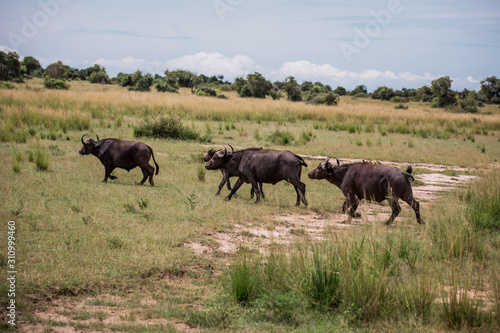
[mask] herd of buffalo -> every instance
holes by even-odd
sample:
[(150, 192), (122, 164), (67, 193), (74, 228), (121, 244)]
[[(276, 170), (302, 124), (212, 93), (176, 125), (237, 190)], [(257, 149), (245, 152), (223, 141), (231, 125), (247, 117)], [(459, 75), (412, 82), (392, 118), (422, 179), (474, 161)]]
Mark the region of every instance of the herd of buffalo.
[[(309, 179), (325, 179), (341, 189), (346, 199), (343, 205), (343, 211), (348, 214), (348, 224), (353, 217), (359, 217), (356, 211), (361, 199), (379, 202), (387, 200), (392, 210), (392, 214), (386, 224), (391, 224), (401, 211), (399, 199), (403, 200), (411, 206), (415, 212), (418, 224), (425, 224), (420, 216), (419, 203), (414, 198), (410, 181), (414, 181), (411, 165), (404, 172), (398, 168), (379, 164), (365, 162), (340, 165), (338, 158), (334, 165), (327, 158), (308, 174)], [(299, 206), (301, 201), (305, 206), (309, 205), (305, 196), (306, 185), (301, 181), (302, 166), (308, 167), (303, 158), (289, 151), (257, 148), (249, 148), (235, 151), (231, 145), (231, 153), (225, 148), (220, 150), (210, 149), (203, 158), (207, 170), (221, 170), (223, 177), (216, 195), (219, 195), (222, 188), (226, 184), (231, 193), (223, 200), (230, 200), (244, 182), (252, 185), (251, 198), (255, 195), (257, 204), (263, 196), (262, 183), (275, 184), (283, 180), (287, 181), (293, 185), (297, 194), (296, 205)], [(111, 173), (116, 168), (121, 168), (129, 171), (137, 167), (141, 168), (143, 175), (140, 186), (149, 178), (150, 185), (154, 185), (153, 175), (159, 173), (159, 167), (155, 160), (152, 148), (141, 142), (123, 140), (111, 138), (100, 140), (98, 136), (96, 141), (89, 137), (84, 139), (87, 133), (80, 138), (83, 145), (79, 152), (80, 156), (91, 154), (97, 157), (105, 167), (104, 183), (109, 179), (117, 179)], [(236, 184), (231, 188), (229, 181), (231, 177), (238, 177)], [(148, 163), (152, 157), (157, 170)]]

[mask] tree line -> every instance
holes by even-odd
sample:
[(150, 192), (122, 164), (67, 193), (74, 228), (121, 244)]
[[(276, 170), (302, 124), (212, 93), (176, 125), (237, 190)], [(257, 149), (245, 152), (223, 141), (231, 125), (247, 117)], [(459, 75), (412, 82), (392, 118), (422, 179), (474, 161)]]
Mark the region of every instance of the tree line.
[[(320, 82), (303, 81), (300, 85), (293, 76), (288, 76), (285, 80), (272, 82), (268, 80), (261, 74), (256, 72), (245, 77), (237, 77), (233, 83), (224, 80), (224, 75), (207, 76), (203, 74), (196, 74), (186, 70), (165, 71), (163, 75), (144, 73), (138, 70), (133, 73), (119, 73), (115, 78), (110, 78), (106, 72), (105, 68), (97, 64), (84, 69), (71, 68), (60, 61), (50, 64), (44, 69), (37, 59), (31, 56), (25, 56), (21, 61), (15, 52), (0, 52), (0, 81), (22, 82), (27, 79), (34, 77), (43, 78), (45, 87), (55, 89), (70, 89), (66, 81), (77, 80), (86, 80), (91, 83), (106, 84), (118, 84), (133, 91), (150, 91), (152, 87), (159, 92), (177, 93), (180, 88), (189, 88), (193, 94), (201, 96), (212, 96), (222, 98), (227, 98), (222, 92), (234, 90), (241, 97), (265, 98), (269, 97), (276, 99), (285, 98), (290, 101), (297, 102), (302, 101), (309, 104), (315, 104), (338, 105), (341, 96), (349, 95), (358, 98), (369, 98), (398, 103), (417, 102), (431, 102), (433, 107), (441, 107), (460, 112), (478, 112), (478, 108), (486, 103), (491, 104), (500, 104), (500, 80), (493, 76), (480, 81), (481, 87), (479, 91), (469, 90), (455, 91), (451, 89), (452, 80), (447, 76), (433, 80), (430, 86), (426, 85), (416, 89), (404, 88), (397, 90), (384, 86), (379, 87), (369, 94), (365, 85), (360, 85), (349, 91), (340, 85), (334, 89), (329, 85), (325, 85)], [(2, 85), (8, 87), (7, 82)]]

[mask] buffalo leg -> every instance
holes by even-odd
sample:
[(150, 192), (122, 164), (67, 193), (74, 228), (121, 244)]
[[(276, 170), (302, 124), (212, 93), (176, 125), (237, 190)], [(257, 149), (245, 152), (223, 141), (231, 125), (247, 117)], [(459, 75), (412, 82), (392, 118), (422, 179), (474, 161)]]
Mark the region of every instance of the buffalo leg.
[[(349, 208), (348, 204), (347, 199), (346, 199), (343, 204), (342, 208), (342, 212), (344, 213), (348, 213), (349, 212)], [(351, 217), (356, 218), (360, 218), (362, 215), (359, 213), (357, 212)], [(357, 209), (359, 202), (355, 205), (354, 212)]]
[(226, 182), (225, 179), (225, 178), (224, 176), (220, 183), (218, 189), (218, 190), (215, 195), (217, 196), (221, 194), (220, 193)]
[(240, 178), (239, 177), (235, 185), (233, 186), (231, 191), (229, 195), (225, 198), (223, 199), (226, 201), (231, 200), (231, 198), (239, 188), (245, 182)]
[(301, 200), (306, 207), (308, 206), (308, 203), (305, 196), (306, 185), (303, 183), (298, 179), (290, 179), (290, 183), (295, 187), (297, 194), (297, 199), (296, 206), (300, 206), (300, 202)]
[(105, 167), (105, 176), (102, 182), (108, 183), (107, 182), (108, 178), (115, 179), (117, 178), (115, 176), (111, 176), (111, 174), (114, 169), (114, 167)]
[(143, 185), (148, 178), (151, 185), (154, 186), (154, 183), (152, 178), (154, 173), (154, 168), (149, 165), (147, 166), (149, 167), (141, 167), (141, 170), (143, 174), (143, 178), (139, 185)]
[[(262, 183), (260, 182), (258, 183), (260, 190), (260, 194), (261, 192), (262, 199), (265, 199), (265, 195), (262, 189)], [(250, 199), (253, 199), (254, 195), (254, 191), (255, 193), (253, 186), (251, 189), (250, 195), (251, 195)]]
[(399, 214), (401, 212), (401, 208), (398, 201), (398, 198), (390, 197), (387, 199), (392, 210), (392, 213), (389, 219), (386, 223), (386, 225), (390, 225)]
[(408, 198), (403, 198), (403, 202), (404, 201), (410, 205), (415, 212), (417, 220), (418, 223), (423, 225), (425, 224), (423, 220), (421, 219), (419, 207), (420, 206), (418, 201), (417, 201), (412, 197)]
[(261, 193), (259, 188), (259, 184), (255, 179), (251, 179), (250, 182), (252, 186), (252, 190), (253, 190), (256, 197), (255, 205), (256, 204), (260, 202)]
[(356, 196), (352, 194), (348, 194), (343, 205), (343, 209), (344, 213), (347, 213), (348, 217), (346, 223), (349, 224), (352, 222), (352, 218), (356, 218), (360, 214), (356, 215), (356, 210), (359, 204), (359, 201)]

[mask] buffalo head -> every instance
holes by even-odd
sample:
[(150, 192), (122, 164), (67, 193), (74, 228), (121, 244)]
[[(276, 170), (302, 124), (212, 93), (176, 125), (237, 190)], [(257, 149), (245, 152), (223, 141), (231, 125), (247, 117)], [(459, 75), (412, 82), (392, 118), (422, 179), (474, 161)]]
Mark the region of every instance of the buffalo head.
[(85, 139), (86, 140), (82, 139), (89, 134), (83, 134), (81, 138), (82, 145), (83, 145), (79, 152), (80, 155), (86, 155), (91, 154), (95, 146), (96, 142), (91, 138), (90, 137)]
[[(334, 164), (333, 166), (329, 161), (329, 159), (326, 159), (326, 160), (322, 162), (313, 170), (308, 173), (308, 177), (311, 179), (324, 179), (333, 172), (334, 168)], [(337, 160), (337, 168), (340, 164), (338, 158)]]
[(205, 168), (208, 170), (213, 170), (221, 168), (225, 161), (229, 160), (232, 157), (232, 153), (228, 154), (227, 149), (224, 145), (224, 150), (220, 150), (216, 151), (215, 152), (210, 160), (206, 163)]

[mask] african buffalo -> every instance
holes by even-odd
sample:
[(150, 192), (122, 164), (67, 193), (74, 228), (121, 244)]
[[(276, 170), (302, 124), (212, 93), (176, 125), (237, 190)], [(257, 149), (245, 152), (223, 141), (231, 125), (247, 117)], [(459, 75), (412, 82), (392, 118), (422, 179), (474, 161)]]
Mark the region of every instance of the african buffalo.
[[(215, 195), (220, 195), (220, 193), (225, 184), (230, 192), (231, 190), (230, 179), (231, 177), (235, 177), (236, 175), (231, 173), (230, 170), (228, 171), (224, 168), (220, 168), (221, 174), (222, 172), (223, 177), (219, 185), (219, 188)], [(208, 162), (218, 150), (212, 148), (204, 155), (203, 160), (204, 162)], [(265, 195), (262, 189), (262, 184), (260, 181), (259, 186), (263, 199), (264, 197), (265, 199)], [(254, 190), (252, 186), (250, 194), (250, 198), (251, 200), (254, 196)], [(262, 150), (262, 148), (248, 148), (246, 149), (255, 150)], [(231, 149), (233, 154), (234, 154), (234, 150), (232, 146), (230, 144)], [(236, 197), (236, 193), (233, 195)]]
[(308, 166), (301, 157), (289, 151), (285, 151), (266, 149), (251, 149), (243, 150), (228, 154), (226, 147), (223, 151), (217, 151), (209, 162), (205, 166), (206, 169), (211, 170), (223, 168), (229, 173), (239, 177), (236, 183), (229, 194), (224, 200), (230, 200), (232, 196), (245, 181), (251, 183), (256, 195), (256, 204), (260, 201), (261, 192), (258, 187), (258, 182), (275, 184), (283, 180), (290, 182), (295, 188), (297, 195), (296, 205), (299, 206), (301, 200), (306, 207), (308, 204), (305, 195), (305, 191), (306, 185), (300, 181), (301, 171), (301, 166)]
[(89, 134), (85, 134), (80, 138), (83, 145), (79, 152), (80, 155), (86, 155), (91, 154), (97, 157), (105, 167), (105, 176), (103, 182), (107, 182), (107, 178), (114, 179), (118, 178), (110, 174), (116, 168), (121, 168), (130, 171), (136, 167), (140, 167), (144, 176), (139, 185), (143, 185), (147, 178), (154, 187), (153, 176), (155, 169), (149, 163), (152, 156), (156, 167), (156, 175), (158, 175), (159, 167), (154, 158), (153, 150), (147, 145), (141, 142), (129, 141), (111, 138), (100, 140), (97, 135), (97, 142), (90, 138), (82, 139)]
[(413, 181), (412, 170), (410, 165), (405, 172), (398, 168), (379, 164), (369, 163), (358, 163), (348, 164), (340, 166), (338, 159), (336, 167), (329, 163), (329, 158), (322, 162), (313, 170), (307, 175), (311, 179), (325, 179), (341, 189), (346, 198), (343, 207), (343, 211), (349, 213), (347, 223), (351, 222), (352, 217), (358, 217), (355, 212), (359, 204), (360, 200), (364, 199), (379, 202), (386, 200), (388, 201), (392, 210), (392, 215), (386, 223), (389, 226), (401, 211), (398, 199), (401, 199), (410, 205), (415, 212), (418, 224), (425, 224), (420, 216), (419, 202), (414, 199), (410, 180)]

